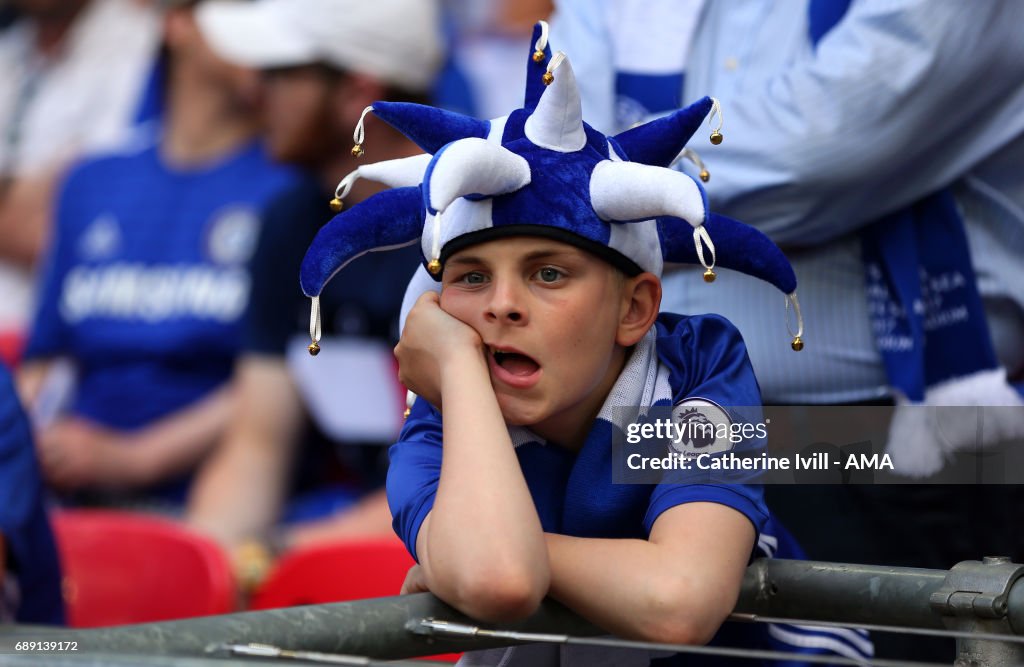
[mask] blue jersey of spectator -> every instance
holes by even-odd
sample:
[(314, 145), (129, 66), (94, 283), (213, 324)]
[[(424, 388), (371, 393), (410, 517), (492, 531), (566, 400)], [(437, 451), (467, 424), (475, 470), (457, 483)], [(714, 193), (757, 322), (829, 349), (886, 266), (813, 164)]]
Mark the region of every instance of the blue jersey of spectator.
[(296, 181), (292, 171), (270, 164), (260, 144), (248, 143), (212, 163), (186, 168), (172, 167), (162, 156), (159, 142), (148, 139), (120, 153), (85, 162), (72, 171), (59, 197), (55, 243), (45, 271), (38, 310), (26, 353), (27, 360), (68, 356), (77, 366), (77, 389), (70, 403), (70, 415), (119, 432), (134, 432), (199, 401), (228, 379), (242, 340), (242, 326), (249, 299), (250, 275), (247, 263), (257, 243), (261, 213), (267, 202)]
[(135, 429), (184, 407), (228, 379), (240, 341), (250, 282), (247, 263), (257, 243), (260, 213), (266, 202), (294, 181), (289, 171), (272, 166), (255, 143), (206, 168), (178, 171), (165, 164), (155, 143), (135, 152), (106, 157), (84, 163), (70, 175), (59, 200), (56, 241), (47, 270), (26, 358), (66, 356), (76, 359), (80, 376), (72, 412), (117, 429)]

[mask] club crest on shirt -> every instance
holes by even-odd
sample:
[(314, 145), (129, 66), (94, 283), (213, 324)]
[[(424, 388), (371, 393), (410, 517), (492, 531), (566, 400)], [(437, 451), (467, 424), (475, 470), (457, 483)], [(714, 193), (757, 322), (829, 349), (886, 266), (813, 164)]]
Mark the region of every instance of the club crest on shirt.
[(78, 243), (78, 251), (82, 259), (94, 261), (108, 259), (117, 254), (121, 245), (121, 230), (117, 219), (111, 214), (107, 213), (97, 217), (89, 224), (79, 238)]
[(695, 457), (701, 454), (715, 454), (728, 451), (733, 447), (730, 437), (731, 420), (725, 409), (711, 401), (699, 398), (688, 398), (675, 405), (672, 411), (672, 419), (674, 432), (670, 447), (674, 452), (687, 457)]
[(234, 265), (243, 264), (249, 260), (254, 253), (258, 239), (259, 219), (255, 211), (245, 207), (235, 207), (217, 212), (211, 219), (207, 241), (207, 252), (212, 261), (225, 265)]

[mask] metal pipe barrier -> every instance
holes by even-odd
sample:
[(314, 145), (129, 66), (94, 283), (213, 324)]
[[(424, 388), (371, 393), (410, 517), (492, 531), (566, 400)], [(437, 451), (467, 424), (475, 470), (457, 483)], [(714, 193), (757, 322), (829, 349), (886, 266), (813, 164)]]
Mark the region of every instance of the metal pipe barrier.
[[(948, 571), (774, 559), (757, 560), (747, 569), (735, 615), (755, 620), (762, 616), (808, 621), (897, 626), (978, 633), (978, 640), (958, 635), (958, 663), (997, 667), (1024, 663), (1024, 641), (1014, 636), (1024, 634), (1024, 567), (997, 557), (965, 562)], [(0, 628), (0, 649), (10, 650), (15, 641), (51, 636), (79, 641), (81, 650), (111, 654), (216, 656), (225, 644), (259, 642), (287, 649), (367, 656), (377, 659), (394, 659), (515, 644), (508, 639), (432, 636), (414, 631), (426, 617), (483, 627), (427, 593), (412, 595), (89, 630)], [(552, 633), (584, 638), (607, 634), (554, 601), (546, 600), (535, 615), (519, 623), (501, 625), (501, 629), (526, 633)], [(992, 636), (1008, 637), (1001, 642)]]

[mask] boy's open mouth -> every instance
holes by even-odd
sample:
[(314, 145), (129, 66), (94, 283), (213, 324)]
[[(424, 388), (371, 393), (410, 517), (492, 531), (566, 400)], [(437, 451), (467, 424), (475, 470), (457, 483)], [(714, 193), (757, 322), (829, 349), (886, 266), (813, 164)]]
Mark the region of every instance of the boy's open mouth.
[(518, 352), (497, 350), (492, 348), (492, 355), (496, 364), (512, 375), (523, 377), (528, 376), (536, 372), (539, 368), (539, 364), (529, 356)]

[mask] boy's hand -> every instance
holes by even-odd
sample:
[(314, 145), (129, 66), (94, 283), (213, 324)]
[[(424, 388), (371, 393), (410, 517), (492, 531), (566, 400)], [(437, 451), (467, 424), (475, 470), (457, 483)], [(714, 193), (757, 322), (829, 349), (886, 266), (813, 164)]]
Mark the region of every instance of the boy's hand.
[(474, 329), (442, 310), (437, 292), (427, 292), (419, 298), (407, 317), (402, 337), (394, 351), (399, 364), (399, 379), (403, 385), (438, 408), (441, 404), (441, 370), (465, 358), (483, 360), (483, 341)]

